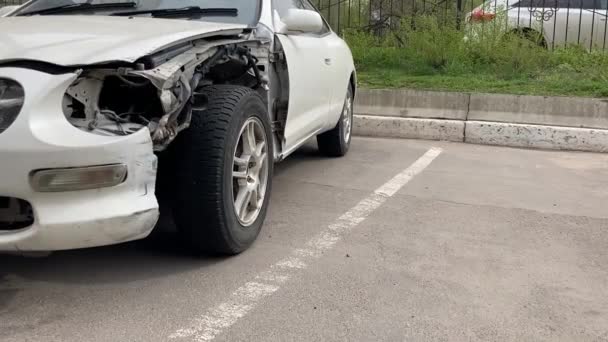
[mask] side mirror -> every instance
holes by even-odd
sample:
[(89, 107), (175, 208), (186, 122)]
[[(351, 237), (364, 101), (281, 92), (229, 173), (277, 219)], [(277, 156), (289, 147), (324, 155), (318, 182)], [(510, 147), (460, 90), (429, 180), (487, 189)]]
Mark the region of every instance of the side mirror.
[(3, 17), (17, 9), (20, 6), (3, 6), (5, 7), (0, 7), (0, 17)]
[(285, 34), (294, 33), (316, 33), (321, 31), (323, 27), (323, 20), (320, 14), (316, 11), (300, 9), (289, 9), (286, 14), (281, 19), (285, 26), (279, 32)]

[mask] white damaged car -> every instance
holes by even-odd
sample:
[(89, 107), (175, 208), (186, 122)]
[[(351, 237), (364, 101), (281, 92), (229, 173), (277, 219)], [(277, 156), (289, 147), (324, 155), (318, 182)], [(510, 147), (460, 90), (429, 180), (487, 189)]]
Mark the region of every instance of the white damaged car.
[(31, 0), (0, 19), (0, 252), (49, 251), (114, 244), (146, 237), (156, 225), (160, 214), (171, 216), (183, 240), (194, 252), (232, 254), (245, 250), (255, 240), (263, 224), (269, 204), (274, 162), (281, 160), (316, 135), (320, 151), (329, 156), (342, 156), (350, 149), (356, 77), (351, 53), (344, 41), (337, 36), (307, 0)]

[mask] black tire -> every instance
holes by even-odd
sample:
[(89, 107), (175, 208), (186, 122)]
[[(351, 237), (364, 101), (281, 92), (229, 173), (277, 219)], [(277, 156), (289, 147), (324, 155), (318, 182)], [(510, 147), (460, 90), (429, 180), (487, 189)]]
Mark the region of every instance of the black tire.
[[(273, 152), (271, 129), (266, 107), (261, 97), (252, 89), (240, 86), (218, 85), (203, 88), (195, 97), (194, 107), (190, 128), (180, 133), (168, 151), (169, 157), (161, 160), (158, 168), (162, 171), (170, 168), (172, 172), (163, 173), (164, 193), (169, 193), (169, 201), (177, 229), (183, 240), (195, 253), (233, 255), (244, 251), (255, 241), (262, 227), (269, 203), (273, 165)], [(235, 213), (232, 189), (233, 180), (232, 176), (234, 152), (244, 123), (251, 117), (256, 117), (261, 122), (266, 135), (267, 147), (268, 178), (265, 195), (260, 213), (252, 224), (246, 227), (241, 225)], [(171, 176), (171, 180), (166, 180), (167, 173)], [(174, 185), (167, 189), (166, 183)], [(161, 165), (170, 161), (171, 165)]]
[[(317, 142), (320, 152), (325, 155), (332, 157), (342, 157), (348, 152), (352, 136), (353, 114), (353, 89), (349, 85), (347, 92), (345, 102), (340, 119), (336, 126), (331, 130), (317, 136)], [(345, 118), (347, 114), (349, 117), (350, 127), (346, 127)], [(347, 129), (349, 129), (348, 135), (345, 134)], [(348, 101), (350, 102), (350, 106), (347, 107)]]
[[(521, 44), (528, 43), (530, 47), (539, 46), (537, 47), (547, 48), (547, 44), (546, 41), (541, 33), (535, 30), (531, 29), (517, 29), (509, 32), (505, 34), (504, 38), (506, 41), (519, 39)], [(521, 46), (523, 48), (527, 46)]]

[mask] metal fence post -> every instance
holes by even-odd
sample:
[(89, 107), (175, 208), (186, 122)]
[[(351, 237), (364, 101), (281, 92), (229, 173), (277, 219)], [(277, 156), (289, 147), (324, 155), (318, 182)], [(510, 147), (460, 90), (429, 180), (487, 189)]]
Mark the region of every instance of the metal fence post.
[(457, 11), (456, 18), (456, 28), (459, 30), (461, 26), (462, 12), (462, 0), (457, 0), (456, 3), (456, 8), (457, 6), (456, 13)]

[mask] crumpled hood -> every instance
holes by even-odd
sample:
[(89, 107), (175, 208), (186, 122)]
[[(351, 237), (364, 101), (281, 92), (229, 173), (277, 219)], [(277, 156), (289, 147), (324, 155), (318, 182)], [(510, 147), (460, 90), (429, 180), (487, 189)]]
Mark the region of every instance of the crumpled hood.
[(172, 19), (163, 19), (140, 17), (135, 18), (102, 16), (73, 16), (50, 16), (8, 17), (0, 18), (0, 61), (23, 60), (35, 60), (64, 66), (83, 65), (118, 61), (133, 62), (139, 58), (177, 43), (220, 33), (240, 33), (247, 25), (218, 23)]

